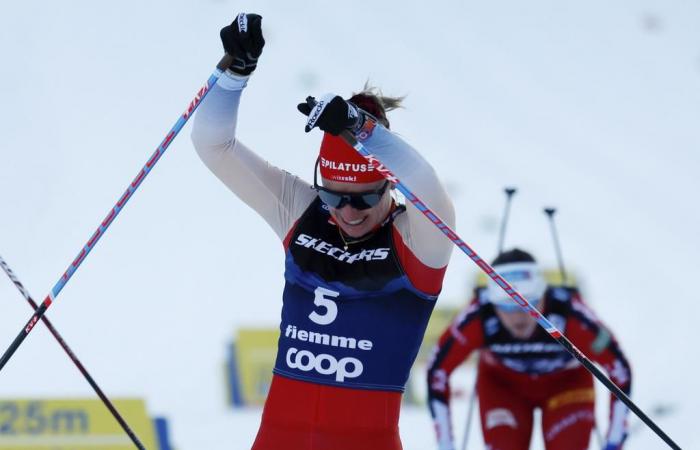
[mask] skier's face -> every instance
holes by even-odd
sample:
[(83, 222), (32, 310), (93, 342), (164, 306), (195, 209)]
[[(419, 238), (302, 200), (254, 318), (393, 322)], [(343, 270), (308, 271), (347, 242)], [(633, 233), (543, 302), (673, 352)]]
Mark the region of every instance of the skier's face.
[(385, 180), (369, 183), (347, 183), (323, 179), (323, 187), (339, 194), (349, 194), (349, 195), (372, 192), (379, 192), (379, 200), (375, 205), (365, 209), (358, 209), (347, 202), (336, 208), (329, 205), (329, 209), (332, 216), (345, 234), (351, 237), (356, 238), (362, 237), (377, 227), (387, 216), (391, 207), (391, 200), (390, 191)]
[[(504, 327), (517, 339), (528, 339), (533, 333), (537, 325), (537, 321), (527, 313), (520, 310), (515, 311), (500, 309), (497, 306), (495, 309), (496, 313)], [(531, 302), (534, 307), (541, 311), (544, 303), (541, 299), (536, 302)]]

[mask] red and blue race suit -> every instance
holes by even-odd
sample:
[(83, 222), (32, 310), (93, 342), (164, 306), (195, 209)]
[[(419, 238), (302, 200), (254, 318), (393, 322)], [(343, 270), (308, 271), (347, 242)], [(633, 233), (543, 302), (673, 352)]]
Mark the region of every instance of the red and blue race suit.
[[(253, 450), (397, 450), (402, 449), (398, 431), (398, 420), (402, 392), (439, 292), (453, 245), (414, 205), (394, 206), (391, 213), (375, 231), (367, 237), (348, 243), (308, 182), (270, 164), (239, 141), (234, 134), (241, 92), (248, 79), (226, 72), (219, 80), (200, 107), (195, 120), (192, 137), (199, 155), (211, 171), (233, 192), (264, 219), (283, 243), (285, 251), (285, 279), (278, 348), (272, 384), (265, 405), (260, 427)], [(432, 168), (416, 150), (383, 126), (377, 124), (371, 134), (363, 137), (363, 146), (386, 165), (452, 228), (455, 221), (452, 203)]]

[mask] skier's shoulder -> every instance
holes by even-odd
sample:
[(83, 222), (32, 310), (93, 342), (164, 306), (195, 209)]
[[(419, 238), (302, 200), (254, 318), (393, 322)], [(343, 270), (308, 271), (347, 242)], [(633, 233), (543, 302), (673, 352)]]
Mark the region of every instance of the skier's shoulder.
[(567, 285), (552, 285), (548, 285), (544, 295), (545, 299), (550, 302), (554, 302), (564, 304), (570, 304), (577, 301), (581, 301), (581, 294), (579, 289), (577, 286)]
[(586, 302), (577, 286), (565, 285), (555, 285), (549, 286), (544, 296), (550, 309), (558, 309), (566, 314), (570, 318), (574, 318), (588, 327), (595, 326), (599, 323), (599, 319), (595, 313)]
[(569, 285), (565, 285), (549, 284), (544, 295), (545, 307), (548, 314), (556, 314), (567, 319), (575, 318), (581, 315), (577, 311), (583, 302), (580, 292), (577, 286)]
[(460, 329), (471, 323), (479, 320), (481, 316), (480, 312), (482, 305), (482, 299), (481, 299), (483, 288), (478, 287), (473, 290), (473, 296), (469, 302), (463, 307), (453, 321), (453, 326)]
[(488, 288), (484, 285), (477, 285), (473, 290), (473, 296), (470, 305), (474, 305), (474, 307), (479, 313), (485, 307), (490, 304), (488, 296)]

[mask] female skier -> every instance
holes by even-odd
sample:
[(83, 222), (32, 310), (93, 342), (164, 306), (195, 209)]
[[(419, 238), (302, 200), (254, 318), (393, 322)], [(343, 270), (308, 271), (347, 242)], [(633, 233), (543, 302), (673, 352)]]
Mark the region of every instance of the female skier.
[(399, 107), (399, 99), (387, 98), (368, 88), (346, 100), (334, 94), (299, 104), (298, 109), (308, 116), (306, 132), (316, 127), (324, 131), (312, 184), (270, 164), (240, 141), (235, 132), (240, 97), (264, 47), (260, 15), (242, 13), (220, 33), (225, 51), (234, 57), (234, 62), (213, 88), (197, 113), (192, 136), (197, 152), (210, 170), (236, 195), (264, 219), (283, 243), (285, 263), (285, 287), (282, 296), (280, 334), (273, 378), (253, 450), (346, 450), (355, 449), (401, 450), (398, 421), (402, 393), (440, 289), (453, 244), (412, 205), (402, 206), (391, 196), (392, 186), (382, 175), (382, 167), (368, 162), (337, 135), (348, 130), (449, 225), (454, 226), (453, 205), (431, 166), (410, 145), (390, 131), (386, 111)]

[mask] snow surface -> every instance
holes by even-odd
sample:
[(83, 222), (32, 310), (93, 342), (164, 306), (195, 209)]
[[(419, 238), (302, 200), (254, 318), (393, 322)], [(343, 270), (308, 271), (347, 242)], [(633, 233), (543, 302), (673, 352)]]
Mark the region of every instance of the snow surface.
[[(238, 135), (273, 163), (310, 178), (320, 133), (305, 134), (295, 105), (307, 95), (333, 91), (347, 96), (369, 79), (393, 96), (407, 94), (406, 109), (391, 114), (392, 126), (427, 156), (455, 195), (460, 235), (487, 259), (493, 256), (504, 185), (519, 187), (506, 243), (532, 249), (547, 266), (555, 263), (542, 206), (557, 205), (559, 230), (567, 264), (583, 278), (589, 301), (617, 334), (634, 365), (634, 400), (647, 411), (661, 404), (675, 408), (657, 421), (684, 448), (700, 448), (696, 420), (700, 394), (695, 377), (700, 363), (694, 333), (700, 311), (696, 283), (699, 266), (700, 66), (700, 4), (690, 0), (556, 2), (552, 0), (473, 2), (451, 1), (432, 5), (399, 0), (340, 2), (129, 0), (114, 2), (40, 0), (3, 3), (0, 19), (0, 192), (0, 252), (37, 300), (50, 290), (209, 75), (222, 54), (217, 31), (242, 9), (262, 13), (267, 44), (259, 66), (244, 95)], [(279, 315), (283, 263), (280, 245), (266, 224), (232, 195), (200, 163), (190, 143), (187, 126), (47, 314), (105, 391), (113, 396), (145, 396), (152, 411), (170, 418), (174, 442), (180, 450), (248, 448), (257, 426), (260, 411), (232, 412), (226, 408), (223, 370), (226, 343), (241, 325), (276, 325)], [(93, 396), (92, 391), (45, 329), (39, 325), (0, 375), (0, 397)], [(0, 278), (0, 344), (7, 346), (32, 314), (11, 283)], [(432, 431), (425, 409), (406, 408), (400, 421), (406, 450), (433, 448)], [(475, 269), (465, 256), (455, 252), (445, 283), (441, 304), (462, 304)], [(663, 449), (661, 441), (646, 428), (630, 437), (629, 449)], [(456, 404), (456, 435), (461, 435), (465, 406)], [(483, 446), (474, 427), (471, 449)]]

